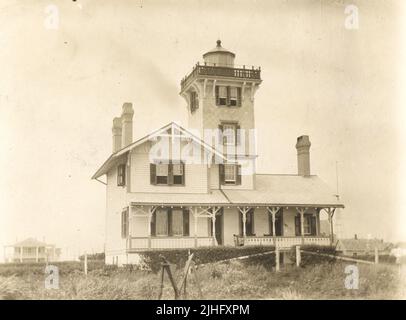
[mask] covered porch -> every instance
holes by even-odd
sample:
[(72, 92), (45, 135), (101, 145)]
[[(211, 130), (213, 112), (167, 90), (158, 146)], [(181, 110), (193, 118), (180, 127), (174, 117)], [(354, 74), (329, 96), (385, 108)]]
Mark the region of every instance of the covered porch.
[[(127, 212), (123, 211), (122, 227), (126, 236), (126, 246), (127, 252), (134, 252), (142, 250), (159, 249), (191, 248), (224, 245), (247, 246), (263, 245), (276, 246), (282, 249), (287, 249), (293, 246), (309, 244), (328, 246), (334, 244), (334, 236), (333, 217), (337, 206), (325, 206), (283, 205), (264, 205), (225, 204), (221, 205), (168, 203), (162, 204), (148, 204), (130, 203)], [(320, 227), (320, 216), (322, 212), (326, 214), (329, 225), (329, 234), (323, 233)], [(129, 216), (126, 222), (125, 215)]]

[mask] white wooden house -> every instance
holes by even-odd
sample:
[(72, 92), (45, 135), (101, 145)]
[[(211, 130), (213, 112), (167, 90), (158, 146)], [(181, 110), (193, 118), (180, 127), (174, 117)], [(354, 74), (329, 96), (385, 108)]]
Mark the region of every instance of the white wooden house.
[[(293, 175), (277, 174), (256, 174), (255, 169), (256, 152), (255, 142), (254, 96), (262, 81), (260, 68), (234, 65), (235, 54), (223, 48), (219, 40), (216, 47), (203, 55), (204, 62), (195, 65), (191, 73), (181, 81), (180, 94), (186, 101), (189, 123), (186, 129), (172, 122), (146, 136), (134, 141), (132, 136), (133, 112), (132, 103), (124, 103), (121, 116), (113, 120), (113, 152), (92, 177), (106, 184), (106, 263), (125, 264), (137, 261), (137, 251), (167, 248), (189, 248), (205, 246), (224, 246), (275, 245), (285, 250), (296, 244), (330, 245), (333, 240), (333, 216), (336, 208), (344, 208), (321, 178), (310, 174), (310, 142), (308, 136), (298, 137), (296, 142), (298, 169), (298, 174)], [(330, 235), (320, 234), (320, 216), (324, 211), (330, 224)], [(99, 178), (106, 176), (105, 182)]]

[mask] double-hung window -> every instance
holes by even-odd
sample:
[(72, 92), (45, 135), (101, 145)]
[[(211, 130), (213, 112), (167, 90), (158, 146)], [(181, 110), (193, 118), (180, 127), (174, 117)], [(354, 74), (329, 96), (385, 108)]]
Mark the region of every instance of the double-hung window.
[(164, 184), (164, 185), (168, 184), (168, 178), (169, 168), (169, 164), (161, 163), (157, 164), (156, 165), (156, 184)]
[(225, 184), (234, 184), (236, 183), (237, 171), (236, 165), (232, 164), (224, 164), (224, 178)]
[(229, 105), (232, 106), (237, 106), (238, 104), (238, 88), (236, 87), (230, 87), (230, 96)]
[(126, 165), (124, 164), (122, 164), (117, 167), (117, 185), (120, 186), (125, 186), (126, 184)]
[(189, 236), (189, 211), (185, 209), (177, 208), (164, 208), (166, 207), (156, 209), (151, 222), (151, 231), (152, 235), (157, 237), (161, 236)]
[(225, 123), (222, 125), (223, 129), (223, 139), (224, 145), (227, 145), (232, 146), (236, 145), (236, 135), (237, 125), (233, 123)]
[(171, 162), (157, 163), (150, 163), (150, 183), (154, 185), (185, 185), (185, 167), (183, 162), (175, 162), (169, 161)]
[(219, 86), (218, 100), (218, 104), (224, 106), (228, 105), (227, 104), (228, 97), (227, 94), (227, 87), (225, 86)]
[(241, 106), (241, 89), (240, 87), (228, 86), (217, 86), (215, 87), (216, 99), (216, 105), (221, 106), (227, 106), (232, 107), (237, 106)]

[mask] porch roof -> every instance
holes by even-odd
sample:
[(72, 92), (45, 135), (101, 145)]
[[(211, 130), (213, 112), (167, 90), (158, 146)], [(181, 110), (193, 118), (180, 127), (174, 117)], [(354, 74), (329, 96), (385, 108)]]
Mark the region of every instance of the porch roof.
[(237, 204), (250, 204), (254, 205), (263, 204), (268, 204), (286, 206), (341, 207), (345, 206), (337, 200), (336, 196), (324, 182), (318, 177), (314, 175), (310, 176), (267, 174), (257, 174), (255, 182), (255, 190), (243, 190), (231, 189), (223, 190), (230, 203)]
[(345, 207), (342, 203), (338, 202), (335, 196), (324, 182), (316, 176), (303, 177), (296, 175), (288, 175), (256, 174), (255, 190), (229, 189), (213, 190), (209, 193), (129, 193), (128, 198), (132, 205), (175, 205), (179, 206), (198, 205), (239, 206), (281, 206), (314, 207)]
[(132, 204), (159, 205), (165, 204), (166, 205), (180, 205), (184, 206), (189, 205), (223, 205), (229, 203), (227, 199), (224, 195), (220, 190), (214, 190), (210, 193), (154, 193), (132, 193), (128, 195), (129, 199)]

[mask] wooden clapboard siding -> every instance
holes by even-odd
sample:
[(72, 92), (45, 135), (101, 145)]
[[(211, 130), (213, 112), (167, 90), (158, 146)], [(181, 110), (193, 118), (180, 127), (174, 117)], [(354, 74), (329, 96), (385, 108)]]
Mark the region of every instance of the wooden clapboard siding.
[(107, 188), (106, 211), (106, 253), (113, 252), (120, 250), (125, 250), (126, 240), (121, 238), (121, 212), (123, 208), (127, 205), (126, 199), (126, 195), (127, 189), (124, 187), (117, 186), (117, 166), (107, 173)]

